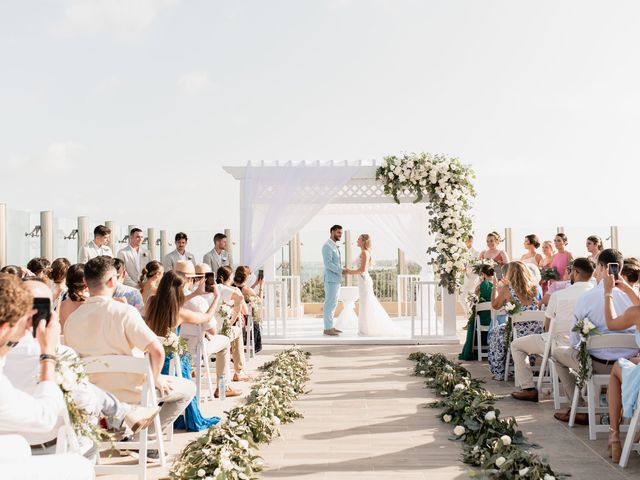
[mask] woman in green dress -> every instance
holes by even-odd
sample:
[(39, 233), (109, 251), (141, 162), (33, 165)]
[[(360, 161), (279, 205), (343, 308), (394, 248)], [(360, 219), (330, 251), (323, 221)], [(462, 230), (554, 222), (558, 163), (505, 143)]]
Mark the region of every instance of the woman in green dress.
[[(479, 298), (478, 302), (484, 302), (491, 301), (491, 295), (493, 286), (490, 280), (495, 275), (494, 268), (488, 265), (483, 265), (480, 275), (481, 282), (476, 289), (476, 294)], [(472, 310), (468, 325), (466, 341), (462, 351), (458, 356), (459, 360), (474, 360), (478, 358), (476, 350), (477, 346), (474, 348), (473, 344), (475, 336), (475, 306)], [(491, 311), (483, 311), (479, 313), (481, 326), (489, 326), (491, 322)], [(487, 341), (485, 332), (482, 334), (485, 345)]]

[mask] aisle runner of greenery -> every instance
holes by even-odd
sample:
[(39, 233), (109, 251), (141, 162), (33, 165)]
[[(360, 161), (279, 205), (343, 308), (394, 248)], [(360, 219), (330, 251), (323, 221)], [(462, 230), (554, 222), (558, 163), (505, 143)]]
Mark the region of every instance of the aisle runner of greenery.
[(304, 385), (309, 378), (310, 368), (309, 358), (310, 353), (294, 348), (279, 353), (274, 360), (265, 364), (259, 370), (264, 373), (254, 382), (246, 403), (227, 412), (227, 419), (222, 424), (210, 427), (204, 435), (188, 444), (181, 453), (172, 467), (170, 474), (172, 479), (181, 480), (193, 479), (216, 480), (255, 479), (257, 472), (262, 471), (262, 460), (253, 450), (259, 443), (267, 443), (279, 435), (279, 425), (303, 417), (292, 407), (292, 402), (304, 393)]
[(518, 428), (514, 417), (500, 418), (500, 410), (494, 408), (495, 401), (493, 395), (481, 386), (481, 381), (472, 378), (467, 369), (439, 354), (432, 355), (421, 352), (415, 352), (410, 355), (409, 359), (417, 362), (415, 369), (416, 375), (425, 377), (427, 386), (435, 390), (442, 400), (430, 403), (429, 407), (443, 409), (439, 416), (442, 421), (454, 426), (452, 439), (464, 442), (463, 451), (463, 462), (479, 467), (481, 471), (472, 475), (487, 478), (506, 480), (529, 479), (552, 480), (564, 476), (555, 473), (547, 462), (529, 450), (539, 446), (527, 442), (526, 438)]

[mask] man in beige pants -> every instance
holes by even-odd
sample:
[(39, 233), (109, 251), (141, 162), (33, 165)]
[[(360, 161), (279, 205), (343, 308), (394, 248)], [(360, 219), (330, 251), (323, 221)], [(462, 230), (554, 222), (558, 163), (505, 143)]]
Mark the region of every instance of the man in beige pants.
[(574, 307), (579, 297), (594, 286), (591, 280), (594, 270), (593, 262), (585, 258), (577, 258), (574, 262), (570, 277), (572, 284), (565, 289), (554, 292), (549, 299), (548, 307), (545, 313), (545, 333), (530, 335), (518, 338), (511, 343), (511, 351), (514, 362), (516, 386), (520, 386), (521, 390), (512, 393), (512, 397), (519, 400), (538, 402), (538, 392), (534, 385), (533, 373), (528, 359), (528, 355), (544, 355), (546, 338), (550, 335), (548, 331), (551, 318), (554, 322), (554, 336), (551, 340), (554, 351), (558, 347), (570, 345), (568, 339), (573, 319)]

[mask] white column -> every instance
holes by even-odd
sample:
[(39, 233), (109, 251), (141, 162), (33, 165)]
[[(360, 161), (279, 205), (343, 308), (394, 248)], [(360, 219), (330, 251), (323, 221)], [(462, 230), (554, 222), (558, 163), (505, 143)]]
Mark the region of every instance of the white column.
[(564, 228), (563, 226), (558, 226), (557, 228), (557, 232), (558, 234), (561, 233), (565, 233)]
[(7, 213), (6, 204), (0, 202), (0, 268), (5, 266), (8, 262), (7, 253)]
[(407, 274), (407, 268), (406, 263), (405, 252), (400, 249), (398, 249), (398, 274), (402, 275)]
[(513, 259), (512, 237), (512, 229), (508, 227), (509, 228), (505, 228), (505, 249), (509, 259)]
[(116, 256), (119, 249), (120, 249), (120, 245), (118, 242), (119, 238), (116, 238), (116, 222), (107, 220), (104, 225), (111, 230), (110, 238), (108, 244), (114, 256)]
[[(78, 245), (77, 246), (77, 253), (79, 253), (80, 247), (86, 244), (90, 240), (89, 223), (89, 216), (78, 216), (77, 219), (77, 227), (78, 231), (77, 240)], [(79, 262), (79, 255), (77, 259)]]
[[(344, 262), (343, 267), (352, 268), (353, 263), (352, 252), (352, 232), (349, 230), (345, 230), (344, 253)], [(346, 278), (346, 284), (349, 286), (353, 285), (354, 279), (352, 275), (348, 275)]]
[(147, 231), (148, 244), (148, 248), (152, 260), (157, 260), (157, 247), (156, 242), (157, 238), (156, 229), (151, 227)]
[[(230, 229), (226, 229), (225, 228), (224, 233), (227, 238), (227, 245), (226, 250), (232, 257), (233, 259), (233, 249), (234, 251), (233, 239), (232, 230)], [(236, 265), (240, 265), (240, 264), (236, 262), (238, 261), (234, 259), (234, 263), (236, 263)]]
[(49, 261), (53, 261), (54, 257), (53, 246), (53, 211), (40, 211), (40, 218), (41, 234), (40, 239), (40, 256), (49, 260)]
[(248, 263), (246, 258), (247, 253), (244, 246), (245, 244), (245, 237), (247, 233), (244, 226), (245, 225), (246, 209), (244, 194), (245, 190), (245, 180), (241, 178), (239, 189), (239, 211), (240, 215), (239, 220), (239, 231), (240, 253), (239, 257), (236, 261), (238, 265), (243, 265)]
[(610, 229), (610, 242), (611, 248), (615, 249), (619, 249), (619, 237), (618, 226), (611, 226)]
[(446, 337), (456, 337), (456, 295), (448, 292), (445, 287), (443, 290), (443, 335)]
[(160, 259), (158, 259), (162, 262), (164, 258), (169, 252), (168, 232), (165, 230), (161, 230), (160, 233)]

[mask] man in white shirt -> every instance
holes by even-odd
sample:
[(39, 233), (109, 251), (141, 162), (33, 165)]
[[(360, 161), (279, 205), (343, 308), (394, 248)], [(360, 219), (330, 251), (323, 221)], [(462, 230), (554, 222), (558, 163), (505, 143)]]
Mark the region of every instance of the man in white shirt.
[[(37, 328), (37, 338), (42, 353), (39, 358), (39, 383), (32, 396), (14, 387), (3, 371), (7, 353), (31, 327), (31, 319), (35, 312), (32, 307), (33, 297), (16, 276), (8, 274), (0, 274), (0, 310), (3, 314), (0, 318), (0, 432), (14, 434), (48, 432), (54, 428), (62, 409), (66, 408), (61, 391), (55, 381), (55, 350), (60, 336), (60, 324), (55, 316), (51, 315), (48, 324), (41, 320)], [(94, 479), (93, 468), (88, 460), (77, 454), (60, 455), (41, 457), (32, 457), (20, 447), (24, 444), (19, 442), (15, 447), (22, 454), (2, 459), (0, 469), (3, 478)]]
[(144, 308), (144, 301), (141, 293), (139, 289), (123, 284), (126, 276), (125, 263), (121, 258), (113, 258), (113, 264), (118, 276), (118, 284), (114, 293), (114, 299), (122, 299), (131, 306), (135, 307), (138, 311), (142, 312)]
[[(80, 385), (72, 394), (74, 400), (79, 407), (96, 414), (104, 416), (107, 422), (108, 427), (114, 430), (121, 429), (125, 423), (134, 434), (149, 424), (158, 412), (159, 408), (148, 409), (121, 403), (115, 397), (92, 384)], [(19, 344), (7, 354), (4, 372), (15, 387), (29, 394), (33, 394), (38, 386), (38, 359), (41, 353), (41, 347), (29, 331), (25, 336), (20, 339)], [(32, 447), (33, 454), (55, 453), (56, 440), (59, 427), (63, 425), (64, 419), (59, 417), (56, 426), (48, 432), (32, 433), (23, 435)], [(52, 298), (51, 289), (42, 281), (26, 281), (24, 285), (34, 298), (45, 298), (51, 302)], [(76, 355), (74, 351), (68, 347), (61, 345), (57, 345), (57, 352), (69, 355)]]
[[(229, 387), (231, 381), (230, 372), (230, 339), (226, 336), (217, 334), (216, 318), (214, 317), (210, 322), (200, 325), (185, 323), (181, 325), (180, 336), (186, 339), (191, 357), (194, 361), (198, 361), (200, 351), (199, 346), (200, 342), (204, 341), (208, 354), (216, 356), (216, 392), (219, 378), (224, 373), (228, 381), (225, 395), (229, 397), (238, 396), (242, 393)], [(194, 268), (189, 261), (178, 261), (173, 272), (185, 279), (185, 295), (188, 299), (183, 307), (194, 312), (206, 313), (218, 294), (217, 291), (200, 295), (191, 295), (197, 288), (196, 281), (203, 281), (206, 274), (211, 273), (208, 264), (199, 264)]]
[[(619, 331), (610, 331), (607, 327), (604, 315), (604, 293), (603, 278), (607, 273), (609, 263), (618, 263), (621, 270), (624, 262), (623, 255), (616, 249), (605, 249), (600, 253), (595, 273), (597, 284), (593, 289), (589, 290), (580, 297), (576, 303), (571, 329), (575, 325), (576, 321), (588, 318), (599, 330), (603, 335), (624, 333), (634, 335), (635, 328)], [(571, 332), (568, 346), (558, 346), (552, 350), (552, 356), (556, 362), (557, 372), (566, 394), (569, 399), (573, 398), (575, 386), (575, 377), (569, 370), (577, 371), (579, 367), (578, 356), (579, 337), (576, 332)], [(630, 358), (638, 354), (638, 349), (605, 348), (590, 350), (593, 370), (595, 374), (609, 374), (616, 361), (620, 358)], [(614, 288), (612, 294), (615, 310), (619, 315), (633, 304), (628, 296), (618, 288)], [(561, 421), (568, 422), (570, 412), (556, 412), (553, 417)], [(581, 424), (588, 424), (588, 414), (578, 413), (574, 422)]]
[(178, 232), (175, 236), (175, 243), (176, 249), (166, 255), (163, 260), (163, 264), (165, 271), (173, 270), (177, 261), (182, 260), (190, 261), (195, 268), (196, 263), (194, 255), (186, 250), (188, 239), (187, 234), (183, 232)]
[(108, 245), (111, 233), (111, 229), (103, 225), (98, 225), (94, 230), (94, 239), (81, 247), (78, 254), (78, 263), (85, 263), (89, 260), (98, 256), (104, 256), (113, 257), (113, 253), (111, 249)]
[[(562, 290), (554, 292), (550, 297), (548, 307), (545, 313), (545, 332), (548, 332), (550, 321), (554, 321), (554, 338), (550, 340), (556, 345), (569, 345), (569, 332), (573, 322), (574, 309), (579, 297), (594, 287), (593, 283), (590, 281), (595, 267), (591, 261), (586, 258), (575, 258), (571, 272), (570, 279), (573, 284)], [(538, 392), (534, 385), (533, 373), (529, 361), (529, 355), (543, 355), (545, 350), (545, 340), (549, 338), (550, 332), (519, 337), (511, 343), (511, 351), (514, 362), (516, 385), (520, 386), (521, 390), (512, 393), (513, 399), (538, 402)]]
[(214, 248), (203, 256), (203, 263), (207, 264), (211, 269), (211, 271), (215, 274), (220, 267), (224, 266), (228, 266), (233, 269), (233, 261), (231, 253), (227, 251), (227, 237), (222, 233), (215, 234), (213, 239), (214, 243)]
[(129, 236), (129, 244), (118, 252), (117, 257), (121, 259), (125, 265), (125, 271), (124, 284), (131, 287), (139, 289), (139, 284), (143, 268), (152, 260), (150, 252), (146, 248), (142, 247), (143, 237), (143, 231), (136, 227), (131, 230)]

